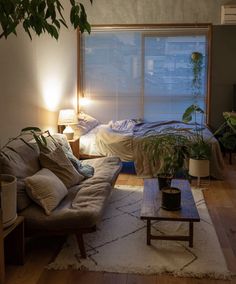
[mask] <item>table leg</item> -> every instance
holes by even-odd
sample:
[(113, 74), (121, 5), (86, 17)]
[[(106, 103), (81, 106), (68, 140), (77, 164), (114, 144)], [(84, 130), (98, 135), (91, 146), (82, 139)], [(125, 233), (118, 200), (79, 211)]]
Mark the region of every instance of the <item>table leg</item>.
[(147, 222), (147, 245), (151, 245), (151, 220), (148, 219)]
[(193, 245), (193, 222), (189, 222), (189, 247), (191, 247), (192, 249)]

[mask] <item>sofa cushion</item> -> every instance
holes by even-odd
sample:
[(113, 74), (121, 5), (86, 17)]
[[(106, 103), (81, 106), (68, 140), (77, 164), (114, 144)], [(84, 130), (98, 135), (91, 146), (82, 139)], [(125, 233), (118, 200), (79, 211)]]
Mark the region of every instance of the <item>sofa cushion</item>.
[(94, 174), (92, 177), (82, 182), (80, 187), (85, 186), (96, 184), (103, 182), (107, 182), (113, 185), (120, 171), (121, 167), (121, 162), (119, 158), (117, 157), (104, 157), (102, 158), (90, 159), (82, 161), (82, 166), (88, 165), (92, 166), (95, 169)]
[(85, 186), (79, 190), (79, 186), (75, 186), (69, 189), (67, 195), (51, 213), (49, 216), (46, 216), (39, 206), (31, 205), (21, 212), (21, 215), (25, 217), (25, 221), (26, 229), (30, 228), (31, 233), (42, 232), (64, 232), (64, 233), (76, 231), (82, 228), (90, 228), (96, 225), (101, 218), (106, 204), (111, 192), (112, 186), (108, 183), (100, 183), (93, 186)]
[(51, 211), (56, 208), (56, 207), (60, 202), (68, 193), (67, 189), (63, 183), (54, 173), (47, 169), (43, 168), (32, 176), (25, 178), (26, 190), (27, 192), (33, 201), (34, 201), (42, 207), (47, 215), (50, 215)]
[(49, 153), (40, 153), (39, 158), (42, 167), (46, 168), (52, 171), (65, 185), (68, 188), (72, 186), (80, 183), (84, 178), (84, 176), (78, 173), (72, 164), (66, 156), (62, 148), (58, 147), (53, 151)]
[(25, 143), (21, 140), (18, 139), (17, 141), (12, 141), (9, 145), (9, 147), (3, 149), (0, 155), (0, 167), (1, 173), (9, 174), (14, 175), (17, 179), (17, 207), (18, 211), (22, 210), (28, 206), (32, 202), (29, 198), (25, 190), (25, 183), (24, 179), (28, 176), (35, 174), (40, 168), (40, 164), (38, 159), (39, 151), (37, 145), (34, 143), (30, 143), (30, 146)]

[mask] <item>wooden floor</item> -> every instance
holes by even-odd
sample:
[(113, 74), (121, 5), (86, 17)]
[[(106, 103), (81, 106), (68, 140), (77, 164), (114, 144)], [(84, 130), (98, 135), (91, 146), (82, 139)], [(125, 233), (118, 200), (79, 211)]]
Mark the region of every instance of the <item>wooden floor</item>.
[[(145, 276), (126, 274), (100, 273), (98, 272), (82, 272), (69, 270), (61, 271), (47, 271), (44, 268), (55, 256), (64, 240), (62, 237), (52, 238), (38, 238), (27, 241), (26, 262), (24, 266), (7, 266), (6, 271), (6, 283), (17, 284), (59, 284), (63, 283), (70, 284), (78, 283), (83, 284), (132, 284), (179, 284), (203, 284), (207, 283), (212, 284), (217, 284), (221, 283), (236, 284), (236, 278), (230, 281), (186, 278), (177, 278), (166, 275), (160, 276), (153, 275), (149, 276)], [(209, 211), (214, 223), (229, 269), (236, 274), (236, 157), (234, 157), (234, 165), (227, 166), (226, 177), (224, 181), (219, 181), (211, 180), (208, 189), (204, 190), (204, 193)], [(142, 185), (143, 181), (132, 175), (121, 174), (118, 179), (117, 184), (138, 185)]]

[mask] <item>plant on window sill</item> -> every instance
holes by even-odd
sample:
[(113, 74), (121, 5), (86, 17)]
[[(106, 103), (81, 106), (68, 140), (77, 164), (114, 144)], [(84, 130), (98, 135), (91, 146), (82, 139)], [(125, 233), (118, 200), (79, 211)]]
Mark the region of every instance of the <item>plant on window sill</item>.
[[(67, 28), (68, 28), (66, 21), (63, 15), (64, 9), (61, 3), (61, 0), (33, 0), (29, 1), (23, 0), (0, 0), (0, 24), (2, 31), (0, 29), (0, 38), (7, 38), (11, 33), (17, 35), (16, 27), (22, 25), (25, 31), (29, 36), (32, 40), (32, 32), (39, 36), (44, 33), (50, 34), (53, 38), (58, 39), (59, 37), (59, 32), (62, 25)], [(91, 28), (89, 23), (87, 20), (87, 15), (83, 4), (74, 0), (70, 0), (71, 7), (70, 14), (70, 21), (74, 28), (79, 28), (82, 33), (86, 31), (90, 34)], [(92, 5), (93, 0), (89, 0)]]

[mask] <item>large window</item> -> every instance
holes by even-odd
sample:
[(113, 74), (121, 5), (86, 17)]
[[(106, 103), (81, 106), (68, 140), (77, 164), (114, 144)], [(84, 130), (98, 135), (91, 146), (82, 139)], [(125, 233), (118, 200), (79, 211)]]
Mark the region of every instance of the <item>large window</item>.
[(191, 52), (197, 51), (203, 53), (203, 68), (201, 84), (201, 93), (198, 99), (198, 103), (207, 113), (209, 66), (209, 39), (210, 27), (206, 26), (193, 27), (189, 26), (153, 27), (139, 27), (113, 28), (93, 28), (91, 35), (83, 35), (81, 42), (81, 62), (80, 83), (81, 89), (79, 93), (91, 99), (91, 103), (84, 110), (98, 118), (104, 123), (112, 119), (143, 118), (148, 121), (167, 120), (180, 120), (186, 107), (195, 102), (192, 87), (193, 76), (190, 61)]

